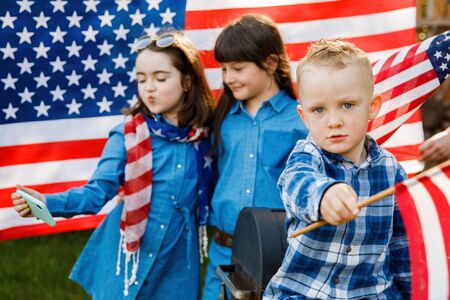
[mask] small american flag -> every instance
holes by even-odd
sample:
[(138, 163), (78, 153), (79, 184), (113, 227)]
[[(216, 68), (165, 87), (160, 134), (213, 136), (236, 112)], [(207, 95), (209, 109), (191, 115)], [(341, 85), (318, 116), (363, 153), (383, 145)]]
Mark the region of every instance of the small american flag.
[[(399, 135), (389, 139), (401, 125), (419, 111), (420, 106), (449, 75), (450, 71), (450, 31), (430, 38), (422, 42), (406, 47), (391, 55), (381, 59), (373, 66), (375, 81), (375, 92), (383, 96), (383, 103), (382, 108), (376, 119), (369, 126), (369, 133), (376, 139), (378, 143), (389, 149), (391, 144), (402, 140)], [(403, 154), (407, 145), (402, 145), (401, 148), (390, 149), (403, 164), (409, 159), (408, 154)]]
[[(36, 220), (19, 218), (12, 207), (10, 196), (16, 182), (46, 193), (58, 192), (84, 184), (93, 172), (110, 128), (123, 120), (120, 109), (134, 103), (136, 93), (133, 68), (135, 51), (132, 43), (144, 33), (153, 34), (166, 27), (184, 30), (186, 34), (202, 52), (202, 59), (210, 85), (217, 94), (222, 84), (220, 67), (213, 57), (213, 45), (220, 31), (228, 21), (250, 12), (267, 14), (278, 23), (290, 57), (293, 74), (298, 60), (304, 55), (309, 44), (323, 38), (345, 38), (367, 51), (372, 61), (381, 59), (403, 47), (415, 43), (416, 12), (414, 0), (381, 0), (377, 1), (355, 0), (255, 0), (248, 1), (226, 0), (195, 0), (191, 1), (149, 0), (84, 1), (40, 0), (2, 0), (0, 4), (0, 96), (0, 240), (93, 227), (101, 220), (108, 207), (97, 216), (83, 216), (66, 220), (59, 219), (54, 229)], [(417, 169), (418, 146), (423, 140), (420, 116), (409, 120), (386, 143), (394, 153), (405, 153), (400, 159), (408, 163), (410, 173)]]
[(413, 178), (397, 185), (395, 189), (399, 207), (405, 224), (409, 241), (411, 267), (412, 275), (412, 299), (450, 299), (450, 214), (450, 160), (441, 165), (427, 171), (417, 179)]

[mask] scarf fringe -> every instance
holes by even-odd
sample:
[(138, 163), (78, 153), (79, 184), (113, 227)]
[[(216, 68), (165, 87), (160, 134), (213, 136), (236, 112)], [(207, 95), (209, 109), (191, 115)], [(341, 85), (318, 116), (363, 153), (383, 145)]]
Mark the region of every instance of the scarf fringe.
[[(127, 250), (126, 243), (125, 233), (121, 229), (120, 236), (116, 268), (116, 276), (119, 276), (121, 271), (121, 252), (125, 255), (124, 266), (125, 266), (124, 275), (124, 288), (123, 292), (124, 296), (128, 296), (129, 292), (129, 288), (132, 284), (136, 282), (138, 267), (139, 264), (140, 248), (135, 252), (131, 252)], [(128, 266), (131, 260), (132, 264), (130, 278), (128, 278)]]
[(208, 256), (208, 239), (206, 225), (200, 225), (198, 231), (199, 229), (199, 242), (200, 258), (200, 262), (203, 263)]

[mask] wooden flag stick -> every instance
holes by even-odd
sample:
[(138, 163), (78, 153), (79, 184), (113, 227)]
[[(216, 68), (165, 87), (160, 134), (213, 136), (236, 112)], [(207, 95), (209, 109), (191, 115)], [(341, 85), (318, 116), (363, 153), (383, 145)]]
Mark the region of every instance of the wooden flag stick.
[[(395, 186), (394, 186), (382, 191), (363, 201), (358, 203), (358, 207), (361, 208), (365, 207), (395, 193)], [(405, 181), (404, 184), (407, 185), (413, 180), (417, 180), (424, 176), (428, 176), (434, 173), (440, 169), (449, 165), (450, 165), (450, 160), (448, 160), (432, 168), (422, 172), (415, 176)], [(326, 224), (329, 224), (325, 220), (321, 220), (292, 233), (290, 237), (294, 238), (298, 236), (313, 230)]]

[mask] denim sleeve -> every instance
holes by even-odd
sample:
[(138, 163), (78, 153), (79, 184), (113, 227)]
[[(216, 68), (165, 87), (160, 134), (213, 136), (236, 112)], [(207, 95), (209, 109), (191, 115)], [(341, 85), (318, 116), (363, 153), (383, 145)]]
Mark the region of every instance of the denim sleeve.
[[(401, 293), (404, 299), (410, 299), (411, 295), (411, 280), (410, 259), (409, 254), (408, 241), (404, 224), (396, 201), (393, 219), (393, 234), (389, 246), (390, 258), (391, 256), (390, 267), (394, 280), (394, 284)], [(404, 170), (399, 166), (396, 176), (396, 183), (401, 182), (407, 179), (407, 176)]]
[(320, 217), (319, 209), (321, 200), (323, 195), (330, 186), (339, 182), (329, 177), (322, 171), (320, 171), (322, 163), (320, 159), (313, 153), (305, 151), (298, 151), (296, 147), (291, 154), (288, 160), (286, 168), (281, 175), (278, 182), (278, 186), (280, 190), (282, 200), (287, 211), (288, 217), (295, 217), (309, 223), (318, 221)]
[(104, 148), (96, 169), (91, 178), (86, 185), (78, 188), (72, 188), (66, 192), (54, 194), (49, 194), (45, 195), (50, 212), (55, 216), (70, 217), (80, 214), (95, 214), (99, 212), (106, 202), (114, 197), (118, 192), (120, 186), (124, 180), (124, 172), (127, 156), (124, 141), (123, 130), (116, 128), (110, 132), (110, 136)]

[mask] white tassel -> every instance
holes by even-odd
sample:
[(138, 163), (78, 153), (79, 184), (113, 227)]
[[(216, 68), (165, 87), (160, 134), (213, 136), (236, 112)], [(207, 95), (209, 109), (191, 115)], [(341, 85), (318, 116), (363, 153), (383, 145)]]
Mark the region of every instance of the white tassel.
[(138, 267), (139, 263), (139, 259), (140, 247), (137, 252), (132, 254), (132, 267), (131, 276), (130, 280), (129, 285), (133, 284), (136, 280)]
[[(125, 266), (124, 275), (124, 288), (123, 292), (124, 296), (128, 296), (129, 292), (129, 286), (136, 282), (139, 262), (140, 252), (140, 248), (135, 252), (129, 252), (126, 247), (126, 242), (124, 232), (121, 231), (119, 244), (119, 248), (117, 260), (116, 271), (116, 275), (119, 276), (121, 271), (120, 263), (121, 261), (121, 251), (125, 256), (124, 262)], [(128, 266), (131, 260), (132, 265), (131, 270), (130, 278), (128, 278)]]
[(128, 288), (130, 284), (129, 285), (128, 272), (128, 264), (130, 260), (131, 256), (131, 254), (130, 252), (126, 252), (125, 257), (125, 265), (124, 282), (124, 296), (128, 296)]
[(207, 249), (208, 251), (208, 238), (207, 234), (206, 225), (200, 225), (199, 228), (199, 238), (200, 262), (203, 263), (204, 261), (208, 256)]
[(116, 267), (116, 276), (118, 276), (119, 275), (121, 270), (120, 267), (120, 263), (121, 255), (122, 245), (124, 241), (124, 234), (121, 230), (120, 234), (120, 238), (119, 242), (118, 251)]

